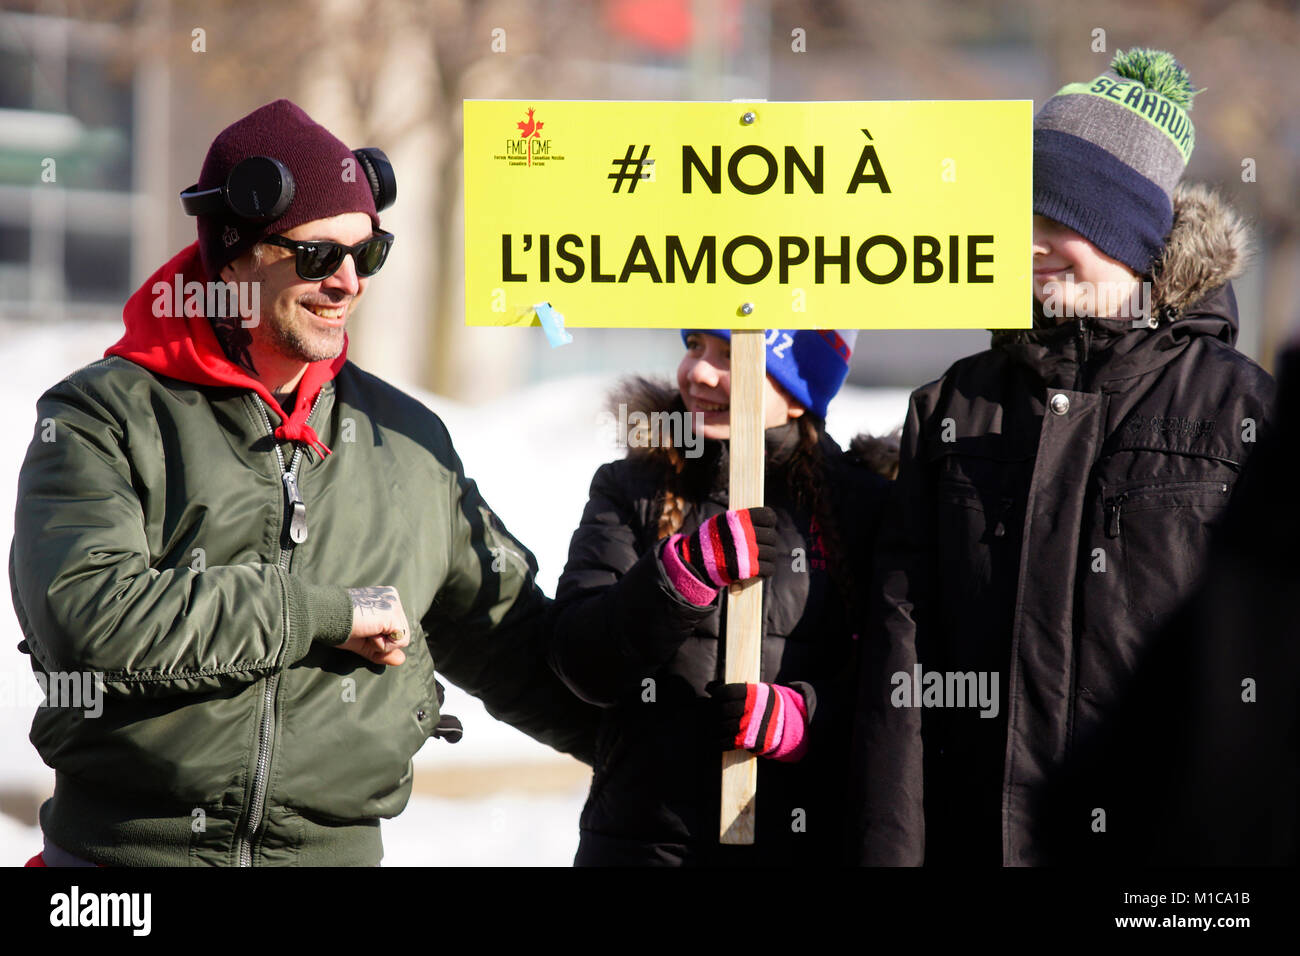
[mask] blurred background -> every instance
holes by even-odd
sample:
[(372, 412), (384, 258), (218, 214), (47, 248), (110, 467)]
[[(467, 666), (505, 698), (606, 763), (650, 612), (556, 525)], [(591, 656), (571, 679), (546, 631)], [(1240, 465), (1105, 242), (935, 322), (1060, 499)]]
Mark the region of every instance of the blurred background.
[[(120, 0), (3, 2), (0, 17), (0, 315), (11, 321), (47, 322), (78, 318), (116, 318), (126, 297), (156, 266), (195, 236), (176, 194), (195, 180), (210, 140), (225, 125), (271, 99), (287, 95), (350, 144), (385, 148), (398, 170), (401, 201), (383, 217), (400, 241), (356, 318), (352, 354), (363, 367), (460, 400), (482, 401), (546, 378), (627, 368), (629, 358), (675, 363), (673, 335), (590, 329), (555, 353), (515, 330), (464, 328), (462, 302), (461, 103), (464, 98), (732, 99), (817, 100), (948, 98), (1046, 98), (1064, 83), (1098, 75), (1118, 48), (1147, 44), (1173, 50), (1205, 93), (1195, 100), (1196, 146), (1186, 178), (1217, 184), (1255, 224), (1259, 256), (1237, 289), (1244, 318), (1240, 347), (1265, 364), (1296, 309), (1300, 240), (1297, 176), (1300, 136), (1295, 57), (1300, 47), (1300, 15), (1292, 2), (1093, 2), (1083, 8), (1051, 2), (787, 0), (413, 0), (409, 2)], [(912, 386), (936, 376), (956, 357), (985, 347), (987, 336), (969, 333), (864, 334), (854, 365), (854, 384)], [(57, 181), (41, 180), (46, 158), (56, 161)], [(1246, 159), (1254, 160), (1254, 182), (1242, 182)]]
[[(1116, 49), (1150, 45), (1174, 52), (1205, 92), (1195, 100), (1196, 145), (1186, 179), (1214, 184), (1252, 223), (1257, 253), (1247, 274), (1235, 283), (1242, 319), (1239, 347), (1267, 368), (1300, 314), (1300, 114), (1295, 62), (1300, 46), (1300, 7), (1292, 1), (1094, 2), (1081, 7), (1044, 0), (911, 0), (899, 3), (817, 0), (285, 0), (272, 4), (247, 0), (0, 0), (0, 413), (8, 424), (0, 441), (0, 541), (11, 538), (10, 505), (40, 391), (102, 353), (121, 333), (121, 305), (142, 280), (196, 235), (176, 196), (196, 179), (209, 142), (222, 127), (273, 98), (289, 97), (351, 146), (380, 146), (395, 164), (401, 197), (383, 221), (399, 238), (380, 279), (372, 283), (350, 327), (352, 360), (417, 395), (446, 418), (468, 469), (510, 526), (538, 554), (543, 588), (552, 591), (594, 467), (619, 453), (593, 425), (613, 378), (634, 371), (671, 374), (682, 353), (672, 332), (580, 329), (569, 346), (551, 350), (541, 330), (464, 327), (461, 105), (464, 98), (717, 100), (1046, 99), (1062, 85), (1101, 74)], [(389, 863), (568, 863), (588, 772), (485, 717), (474, 702), (452, 692), (447, 708), (466, 720), (466, 740), (454, 748), (432, 741), (417, 758), (416, 798), (403, 816), (385, 826)], [(856, 431), (889, 431), (901, 422), (909, 389), (940, 374), (955, 359), (988, 346), (987, 332), (862, 332), (847, 391), (832, 409), (830, 429), (843, 443)], [(0, 864), (20, 862), (40, 848), (34, 812), (53, 778), (26, 741), (32, 681), (8, 600), (0, 603)]]

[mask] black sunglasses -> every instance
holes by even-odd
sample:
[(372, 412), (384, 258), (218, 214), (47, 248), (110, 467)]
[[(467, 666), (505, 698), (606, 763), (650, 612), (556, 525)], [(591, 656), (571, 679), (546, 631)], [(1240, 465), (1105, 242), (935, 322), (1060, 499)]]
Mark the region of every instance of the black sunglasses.
[(265, 243), (293, 250), (296, 258), (295, 265), (298, 276), (305, 281), (321, 281), (333, 275), (342, 264), (347, 255), (352, 254), (358, 275), (362, 277), (372, 276), (382, 268), (395, 237), (392, 233), (377, 230), (375, 235), (352, 246), (347, 246), (331, 240), (296, 240), (278, 235), (271, 235), (260, 240)]

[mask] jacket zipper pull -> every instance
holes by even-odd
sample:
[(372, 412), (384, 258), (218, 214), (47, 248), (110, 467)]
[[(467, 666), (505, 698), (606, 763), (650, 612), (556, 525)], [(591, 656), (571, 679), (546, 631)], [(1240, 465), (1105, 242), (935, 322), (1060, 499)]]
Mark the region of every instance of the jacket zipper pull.
[(1013, 503), (1013, 499), (1005, 497), (1001, 499), (1001, 507), (998, 513), (995, 527), (993, 533), (994, 537), (1001, 538), (1006, 536), (1006, 531), (1005, 522), (1010, 513)]
[(290, 539), (296, 544), (302, 544), (308, 537), (305, 504), (301, 496), (296, 478), (292, 471), (283, 472), (282, 478), (292, 511), (289, 532)]
[(1127, 496), (1126, 494), (1121, 494), (1112, 501), (1108, 520), (1107, 533), (1108, 537), (1113, 538), (1119, 537), (1121, 528), (1121, 523), (1120, 525), (1122, 504)]

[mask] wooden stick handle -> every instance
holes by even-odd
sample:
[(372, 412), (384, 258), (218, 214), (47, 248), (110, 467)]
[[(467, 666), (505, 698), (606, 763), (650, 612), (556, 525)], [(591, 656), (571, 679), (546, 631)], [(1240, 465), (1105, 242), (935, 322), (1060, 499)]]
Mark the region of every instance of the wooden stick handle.
[[(764, 403), (765, 355), (763, 330), (734, 330), (731, 337), (730, 382), (730, 444), (729, 508), (734, 509), (761, 506), (764, 502)], [(726, 645), (724, 674), (726, 683), (758, 683), (761, 676), (762, 596), (761, 578), (732, 585), (728, 592)], [(720, 842), (724, 844), (752, 844), (754, 840), (754, 817), (758, 758), (745, 750), (733, 750), (723, 753)]]

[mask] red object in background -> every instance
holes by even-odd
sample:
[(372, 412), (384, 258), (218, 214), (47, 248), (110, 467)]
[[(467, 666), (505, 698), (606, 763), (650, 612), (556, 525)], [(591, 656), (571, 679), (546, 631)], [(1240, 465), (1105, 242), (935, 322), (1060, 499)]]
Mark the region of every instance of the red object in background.
[[(607, 27), (611, 32), (630, 38), (647, 47), (661, 53), (681, 54), (690, 46), (694, 27), (691, 11), (691, 0), (608, 0), (605, 10)], [(733, 50), (737, 43), (741, 0), (715, 0), (719, 7), (719, 17), (723, 46)]]

